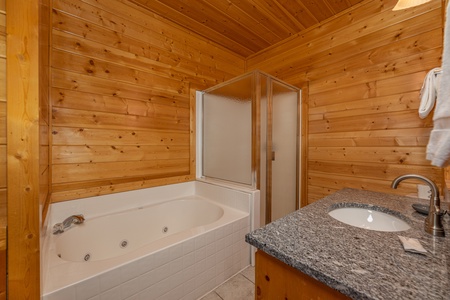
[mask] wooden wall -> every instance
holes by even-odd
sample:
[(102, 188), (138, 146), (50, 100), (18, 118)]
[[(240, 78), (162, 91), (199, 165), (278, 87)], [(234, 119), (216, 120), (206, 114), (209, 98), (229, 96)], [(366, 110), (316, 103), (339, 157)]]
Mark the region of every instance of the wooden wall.
[(0, 0), (0, 300), (6, 299), (6, 190), (7, 186), (6, 177), (6, 0)]
[[(49, 112), (49, 72), (50, 32), (51, 24), (50, 19), (51, 15), (50, 0), (39, 0), (39, 78), (40, 76), (39, 85), (39, 201), (40, 231), (40, 243), (43, 244), (47, 231), (47, 223), (46, 215), (51, 201), (49, 155), (49, 131), (50, 127)], [(43, 268), (40, 267), (38, 279), (35, 283), (40, 285), (40, 291), (42, 291), (43, 281)], [(41, 252), (39, 257), (40, 261), (44, 261), (43, 257), (45, 253)], [(27, 253), (31, 256), (34, 256), (34, 253)]]
[(51, 89), (50, 93), (51, 121), (51, 165), (52, 201), (59, 201), (120, 191), (193, 180), (195, 176), (194, 101), (193, 90), (206, 88), (244, 73), (244, 59), (216, 46), (210, 41), (205, 40), (183, 29), (122, 0), (54, 0), (53, 5), (53, 17), (51, 60)]
[(50, 97), (49, 92), (49, 69), (50, 33), (50, 28), (51, 24), (50, 19), (51, 15), (50, 2), (52, 0), (39, 0), (39, 72), (40, 76), (39, 87), (39, 125), (40, 129), (39, 136), (39, 175), (40, 173), (39, 181), (40, 185), (39, 192), (39, 197), (40, 213), (43, 215), (41, 219), (45, 220), (45, 215), (51, 200), (50, 185), (49, 150), (49, 130), (50, 126), (49, 101)]
[[(422, 121), (417, 117), (418, 93), (426, 72), (439, 64), (442, 45), (442, 24), (440, 0), (416, 8), (398, 12), (390, 11), (395, 1), (365, 1), (354, 9), (246, 60), (227, 51), (155, 15), (149, 14), (123, 0), (34, 0), (8, 1), (12, 37), (20, 37), (7, 44), (11, 56), (5, 56), (5, 0), (0, 1), (0, 212), (5, 210), (6, 188), (8, 184), (9, 246), (9, 288), (16, 299), (39, 298), (39, 245), (40, 215), (52, 190), (54, 202), (193, 179), (194, 119), (193, 89), (204, 89), (253, 69), (260, 69), (297, 86), (305, 87), (308, 110), (308, 188), (309, 203), (345, 186), (386, 192), (393, 178), (403, 173), (419, 173), (438, 181), (442, 180), (442, 170), (430, 167), (424, 153), (432, 122), (430, 117)], [(8, 81), (8, 100), (16, 104), (6, 107), (5, 64), (8, 68), (8, 77), (31, 80)], [(415, 184), (404, 183), (399, 190), (388, 190), (403, 194), (415, 191)], [(6, 122), (13, 131), (6, 145)], [(0, 299), (2, 299), (2, 284), (5, 274), (0, 269)], [(4, 262), (7, 256), (0, 254), (0, 260)], [(36, 27), (41, 33), (37, 39)]]
[(40, 22), (40, 0), (23, 0), (21, 1), (6, 1), (7, 21), (6, 29), (7, 35), (7, 74), (6, 87), (8, 104), (7, 109), (7, 196), (7, 207), (8, 229), (7, 233), (8, 263), (8, 294), (10, 299), (40, 299), (40, 240), (41, 226), (40, 179), (41, 175), (40, 168), (41, 161), (40, 148), (40, 83), (45, 79), (40, 72), (40, 42), (39, 38)]
[(390, 189), (390, 183), (396, 176), (408, 173), (422, 174), (441, 184), (443, 173), (442, 169), (431, 167), (430, 162), (425, 159), (426, 146), (432, 125), (432, 115), (423, 120), (418, 117), (419, 93), (424, 77), (429, 70), (441, 65), (442, 39), (442, 18), (441, 1), (434, 1), (411, 9), (393, 12), (392, 8), (396, 1), (385, 0), (381, 1), (365, 1), (335, 18), (249, 58), (247, 64), (249, 70), (258, 69), (271, 74), (293, 85), (308, 87), (307, 101), (308, 135), (307, 167), (308, 181), (308, 200), (302, 199), (303, 206), (344, 187), (403, 194), (414, 193), (416, 189), (414, 182), (407, 181), (401, 184), (397, 190)]

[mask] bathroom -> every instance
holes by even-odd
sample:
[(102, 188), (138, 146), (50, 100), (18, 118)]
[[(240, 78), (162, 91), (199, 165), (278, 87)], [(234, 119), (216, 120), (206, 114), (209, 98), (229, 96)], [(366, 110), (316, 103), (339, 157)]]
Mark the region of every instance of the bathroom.
[[(41, 286), (39, 249), (45, 228), (45, 214), (51, 204), (94, 196), (187, 182), (195, 180), (195, 135), (189, 130), (194, 118), (195, 90), (203, 90), (253, 70), (260, 70), (302, 89), (302, 157), (300, 206), (304, 206), (345, 187), (384, 192), (395, 177), (408, 173), (419, 173), (443, 185), (446, 171), (431, 165), (425, 158), (426, 146), (433, 123), (431, 115), (424, 119), (418, 118), (419, 92), (426, 74), (431, 69), (441, 65), (443, 16), (442, 1), (435, 0), (417, 7), (401, 11), (391, 11), (396, 1), (347, 1), (354, 5), (326, 20), (316, 11), (319, 23), (297, 34), (286, 29), (284, 39), (273, 46), (257, 51), (232, 43), (227, 50), (219, 38), (209, 40), (136, 4), (146, 1), (125, 1), (87, 0), (21, 1), (19, 9), (14, 10), (14, 1), (0, 0), (1, 40), (6, 41), (7, 22), (17, 20), (22, 27), (19, 34), (30, 35), (26, 40), (30, 48), (19, 64), (1, 48), (2, 76), (10, 80), (1, 88), (0, 103), (0, 206), (5, 216), (8, 201), (9, 293), (20, 299), (39, 299)], [(143, 138), (160, 139), (174, 151), (166, 154), (172, 158), (154, 168), (151, 157), (144, 158), (138, 144), (126, 149), (111, 146), (107, 141), (137, 140)], [(401, 195), (418, 193), (416, 183), (405, 182), (401, 188), (388, 192)], [(11, 40), (11, 51), (22, 52), (21, 44)], [(142, 138), (141, 125), (155, 130)], [(7, 125), (15, 134), (9, 136), (6, 127), (8, 119), (20, 119)], [(4, 241), (0, 258), (6, 262)], [(40, 24), (39, 39), (35, 33)], [(0, 277), (6, 280), (5, 269)], [(0, 236), (7, 236), (3, 228)], [(126, 154), (128, 161), (120, 160)], [(39, 22), (36, 14), (41, 11)]]

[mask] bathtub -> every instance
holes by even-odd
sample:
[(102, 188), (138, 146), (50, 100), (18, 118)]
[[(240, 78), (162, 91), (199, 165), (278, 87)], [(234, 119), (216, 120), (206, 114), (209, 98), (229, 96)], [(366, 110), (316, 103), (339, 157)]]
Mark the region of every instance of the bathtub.
[[(98, 199), (83, 199), (79, 205), (72, 203), (62, 203), (51, 208), (49, 231), (54, 223), (63, 221), (60, 216), (83, 213), (86, 219), (83, 224), (73, 226), (61, 234), (55, 235), (48, 233), (45, 240), (43, 296), (44, 300), (62, 299), (66, 300), (93, 299), (197, 299), (210, 291), (250, 264), (250, 248), (243, 238), (252, 229), (251, 213), (255, 200), (255, 192), (243, 192), (199, 182), (171, 186), (116, 194), (111, 196), (100, 196), (98, 204), (93, 204)], [(101, 207), (109, 207), (107, 214), (101, 214)], [(127, 203), (125, 207), (120, 206), (122, 202)], [(160, 196), (165, 192), (169, 191), (168, 195)]]

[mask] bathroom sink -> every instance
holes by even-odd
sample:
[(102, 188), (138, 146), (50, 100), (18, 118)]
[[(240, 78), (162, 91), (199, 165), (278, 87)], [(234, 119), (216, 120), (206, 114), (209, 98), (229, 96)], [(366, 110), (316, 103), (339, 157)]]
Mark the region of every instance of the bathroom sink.
[(335, 219), (346, 224), (357, 227), (370, 230), (390, 232), (400, 231), (404, 231), (409, 229), (410, 227), (407, 223), (394, 215), (376, 210), (370, 207), (366, 208), (356, 207), (342, 207), (331, 210), (328, 214)]

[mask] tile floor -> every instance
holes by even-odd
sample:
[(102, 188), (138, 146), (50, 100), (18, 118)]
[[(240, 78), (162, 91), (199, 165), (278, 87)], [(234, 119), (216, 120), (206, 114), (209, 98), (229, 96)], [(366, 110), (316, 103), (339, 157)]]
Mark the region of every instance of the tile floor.
[(230, 279), (199, 300), (254, 300), (254, 293), (255, 271), (254, 267), (250, 266), (245, 269)]

